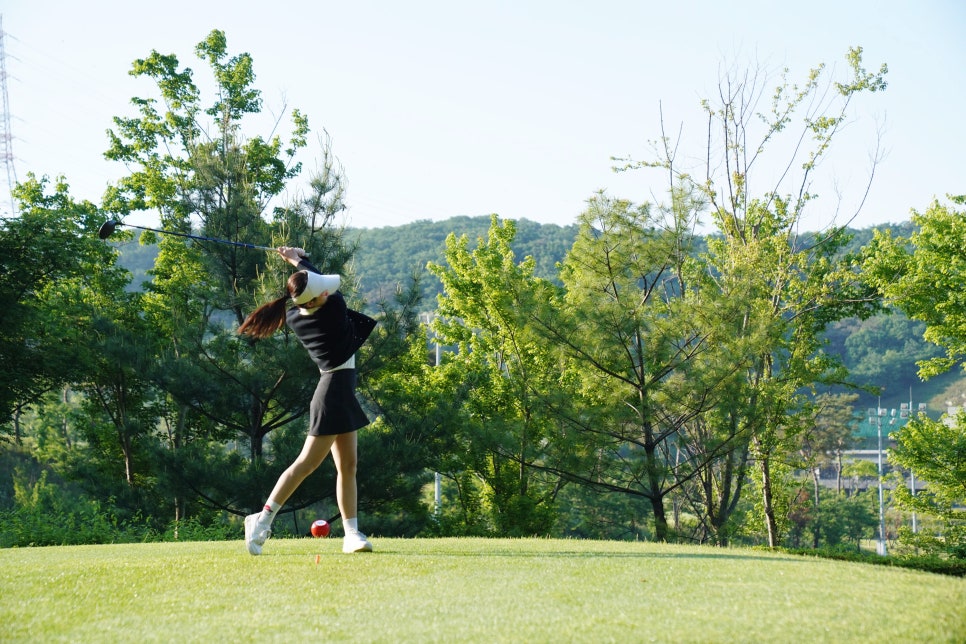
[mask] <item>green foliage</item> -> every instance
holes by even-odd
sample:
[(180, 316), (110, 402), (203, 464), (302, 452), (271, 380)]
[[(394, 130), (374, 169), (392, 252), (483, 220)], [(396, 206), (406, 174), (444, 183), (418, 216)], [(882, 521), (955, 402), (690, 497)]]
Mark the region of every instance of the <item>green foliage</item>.
[(848, 496), (841, 494), (830, 494), (822, 497), (816, 518), (816, 527), (820, 535), (820, 545), (834, 548), (839, 546), (853, 544), (855, 551), (860, 551), (862, 539), (872, 537), (878, 524), (878, 516), (875, 506), (878, 497), (871, 491)]
[[(704, 414), (723, 401), (722, 371), (734, 369), (713, 359), (714, 347), (723, 337), (718, 333), (729, 319), (728, 311), (710, 312), (714, 305), (698, 297), (701, 280), (694, 277), (693, 255), (696, 242), (691, 230), (701, 204), (691, 192), (674, 192), (671, 206), (652, 208), (599, 194), (589, 201), (587, 210), (581, 215), (579, 237), (561, 265), (561, 277), (566, 293), (554, 318), (545, 321), (548, 338), (559, 344), (579, 385), (579, 412), (569, 417), (590, 469), (578, 475), (583, 484), (645, 498), (649, 502), (654, 539), (663, 540), (669, 537), (665, 498), (708, 462), (707, 426), (699, 427)], [(671, 454), (676, 454), (681, 463), (672, 462)]]
[(803, 494), (803, 487), (801, 481), (797, 479), (791, 466), (776, 459), (768, 461), (770, 475), (767, 482), (771, 489), (771, 509), (774, 521), (772, 540), (776, 543), (769, 543), (768, 517), (766, 511), (764, 487), (766, 479), (761, 470), (763, 462), (757, 460), (751, 480), (754, 503), (748, 514), (748, 523), (742, 527), (741, 534), (745, 540), (757, 544), (763, 539), (765, 543), (773, 547), (780, 545), (788, 539), (795, 543), (805, 534), (808, 523), (812, 517), (812, 512), (808, 505), (807, 494)]
[(131, 514), (114, 498), (99, 499), (91, 497), (45, 470), (36, 476), (27, 473), (22, 465), (12, 472), (16, 496), (13, 507), (0, 510), (0, 548), (145, 542), (160, 541), (237, 540), (240, 534), (238, 525), (225, 520), (222, 515), (202, 512), (181, 521), (175, 521), (166, 525), (137, 513)]
[[(421, 301), (430, 309), (435, 308), (436, 297), (442, 292), (442, 284), (436, 276), (426, 269), (428, 262), (440, 263), (444, 258), (447, 237), (452, 234), (458, 237), (465, 235), (471, 241), (486, 237), (491, 221), (491, 216), (458, 216), (435, 222), (423, 220), (397, 226), (374, 228), (346, 228), (347, 240), (358, 245), (359, 251), (352, 264), (360, 282), (360, 293), (367, 301), (376, 302), (391, 298), (398, 287), (408, 285), (414, 274), (418, 276), (421, 287)], [(513, 241), (513, 250), (518, 257), (532, 257), (534, 261), (534, 276), (553, 281), (557, 278), (556, 263), (562, 259), (571, 246), (576, 235), (576, 226), (560, 226), (552, 224), (541, 224), (524, 219), (514, 221), (516, 232)]]
[(825, 547), (817, 549), (804, 549), (786, 548), (785, 552), (804, 556), (808, 558), (820, 558), (916, 570), (954, 577), (966, 577), (966, 562), (959, 560), (952, 560), (933, 555), (913, 555), (884, 557), (876, 554), (863, 551), (857, 551), (850, 547)]
[[(966, 310), (961, 295), (966, 266), (962, 251), (966, 240), (966, 219), (963, 212), (934, 201), (924, 213), (913, 213), (913, 222), (919, 228), (906, 239), (893, 237), (888, 231), (877, 232), (865, 255), (864, 268), (868, 279), (887, 299), (913, 319), (925, 324), (924, 338), (945, 350), (945, 355), (919, 361), (920, 377), (929, 378), (949, 370), (966, 356)], [(927, 551), (959, 558), (966, 557), (966, 525), (956, 508), (966, 502), (966, 436), (963, 429), (966, 418), (960, 417), (937, 422), (919, 415), (892, 436), (897, 443), (890, 456), (892, 461), (914, 472), (919, 479), (928, 481), (928, 490), (914, 496), (903, 488), (897, 489), (896, 499), (900, 507), (940, 517), (943, 524), (942, 536), (904, 532), (903, 540)], [(964, 205), (966, 197), (951, 197), (953, 204)]]
[[(373, 229), (346, 228), (346, 239), (357, 246), (352, 268), (358, 276), (358, 292), (360, 297), (370, 302), (396, 298), (396, 286), (409, 284), (413, 270), (399, 268), (412, 265), (427, 277), (419, 282), (423, 308), (436, 309), (436, 297), (441, 288), (436, 277), (421, 269), (428, 261), (443, 262), (445, 236), (450, 233), (467, 234), (471, 240), (484, 235), (490, 220), (486, 217), (467, 218), (455, 217), (439, 222), (422, 221), (398, 226)], [(885, 394), (907, 392), (914, 386), (918, 392), (926, 390), (916, 373), (915, 363), (937, 357), (943, 350), (923, 340), (924, 323), (910, 319), (900, 310), (894, 308), (869, 318), (851, 317), (831, 323), (821, 335), (827, 354), (840, 357), (853, 382), (863, 387), (882, 388)], [(563, 260), (576, 234), (560, 235), (572, 228), (521, 221), (512, 247), (518, 257), (532, 255), (536, 261), (535, 276), (553, 281), (556, 277), (555, 265)], [(118, 263), (133, 274), (132, 287), (138, 286), (152, 267), (158, 246), (141, 246), (128, 242), (117, 243)], [(885, 227), (848, 230), (852, 238), (840, 252), (856, 254), (871, 241), (875, 232)], [(914, 230), (910, 224), (892, 224), (888, 227), (907, 236)], [(698, 256), (705, 250), (707, 237), (695, 238), (694, 254)], [(873, 394), (863, 393), (859, 408), (876, 404)], [(525, 233), (532, 229), (532, 245), (525, 244)], [(546, 240), (543, 248), (533, 253), (533, 244)], [(802, 234), (803, 243), (811, 244), (813, 235)]]
[[(133, 63), (131, 76), (155, 82), (156, 93), (132, 101), (137, 114), (115, 118), (107, 156), (131, 170), (105, 196), (104, 209), (73, 203), (62, 181), (51, 195), (33, 176), (18, 189), (25, 216), (0, 228), (0, 369), (8, 378), (0, 388), (3, 428), (38, 460), (17, 469), (16, 494), (0, 487), (5, 535), (11, 545), (174, 539), (234, 539), (241, 535), (237, 518), (259, 504), (273, 480), (299, 449), (316, 370), (287, 332), (256, 343), (236, 337), (233, 329), (253, 306), (279, 295), (290, 268), (277, 258), (248, 250), (147, 234), (145, 248), (134, 253), (123, 230), (108, 245), (92, 234), (104, 219), (146, 209), (158, 213), (164, 228), (262, 244), (302, 245), (322, 270), (344, 274), (344, 290), (358, 308), (376, 301), (380, 326), (359, 357), (360, 392), (374, 423), (360, 435), (360, 507), (375, 535), (559, 535), (596, 538), (760, 542), (764, 532), (793, 544), (817, 533), (822, 544), (857, 546), (869, 519), (866, 497), (832, 497), (813, 508), (792, 469), (841, 455), (846, 427), (815, 415), (811, 389), (848, 383), (900, 386), (902, 364), (927, 358), (916, 335), (933, 332), (932, 319), (914, 323), (901, 315), (865, 320), (877, 307), (868, 286), (857, 280), (856, 243), (843, 228), (798, 236), (801, 217), (818, 196), (806, 190), (856, 94), (884, 89), (885, 66), (871, 75), (861, 66), (861, 48), (848, 53), (851, 78), (827, 85), (841, 100), (811, 108), (825, 68), (814, 69), (803, 86), (779, 86), (758, 147), (744, 148), (755, 123), (745, 98), (761, 88), (723, 83), (722, 105), (705, 104), (712, 125), (706, 178), (683, 175), (667, 140), (657, 160), (640, 165), (669, 171), (668, 203), (638, 205), (595, 194), (576, 226), (560, 227), (471, 216), (383, 229), (339, 230), (333, 219), (344, 207), (344, 179), (327, 141), (321, 141), (322, 169), (309, 179), (308, 195), (281, 205), (280, 196), (301, 172), (299, 153), (307, 147), (308, 119), (293, 109), (287, 135), (244, 135), (243, 128), (262, 108), (251, 56), (229, 54), (225, 34), (215, 29), (195, 49), (216, 89), (209, 101), (175, 55), (152, 54)], [(777, 185), (758, 195), (747, 154), (792, 127), (795, 111), (804, 110), (800, 135), (813, 141), (806, 158), (779, 167), (801, 168), (798, 186)], [(332, 510), (333, 471), (323, 467), (293, 497), (279, 532), (302, 533), (306, 516)], [(433, 471), (443, 474), (444, 505), (432, 516), (427, 492)], [(707, 206), (719, 232), (706, 239), (692, 234)], [(440, 295), (432, 327), (420, 327), (415, 313)], [(882, 276), (906, 260), (884, 244)], [(426, 343), (430, 340), (448, 347), (437, 367)], [(915, 500), (945, 511), (945, 500), (924, 494)], [(756, 481), (757, 508), (747, 500), (749, 481)], [(955, 217), (936, 232), (958, 234)], [(135, 277), (114, 264), (117, 249)]]
[(856, 382), (881, 387), (883, 391), (892, 392), (908, 391), (908, 387), (921, 383), (912, 368), (916, 363), (936, 358), (942, 351), (923, 340), (925, 325), (893, 310), (864, 320), (853, 318), (837, 323), (828, 335), (833, 346), (830, 351), (838, 351), (848, 366), (851, 378)]
[[(255, 305), (278, 298), (291, 268), (279, 258), (239, 247), (163, 237), (144, 301), (145, 322), (167, 342), (156, 344), (151, 367), (142, 370), (158, 393), (154, 409), (164, 431), (154, 461), (165, 466), (156, 475), (173, 504), (173, 516), (181, 517), (197, 498), (221, 510), (244, 513), (260, 505), (275, 467), (264, 467), (266, 439), (274, 435), (275, 460), (294, 457), (291, 437), (304, 437), (304, 421), (318, 376), (316, 368), (287, 331), (256, 343), (237, 337), (235, 328)], [(155, 81), (157, 98), (135, 98), (138, 116), (115, 118), (108, 158), (124, 162), (131, 171), (106, 195), (106, 208), (121, 214), (137, 209), (156, 209), (166, 230), (187, 231), (197, 225), (204, 236), (269, 245), (293, 245), (303, 247), (321, 271), (345, 274), (343, 290), (352, 297), (352, 279), (345, 268), (352, 254), (332, 220), (343, 208), (343, 178), (327, 141), (321, 140), (321, 168), (309, 178), (307, 195), (265, 211), (302, 169), (296, 155), (307, 145), (308, 119), (293, 109), (287, 142), (281, 137), (241, 136), (244, 123), (262, 110), (260, 91), (254, 87), (254, 65), (249, 54), (229, 55), (224, 33), (214, 30), (194, 51), (210, 70), (215, 90), (209, 103), (175, 56), (153, 53), (133, 64), (132, 75)], [(318, 476), (328, 489), (323, 496), (310, 484), (291, 501), (297, 507), (331, 496), (331, 474)], [(231, 439), (248, 447), (248, 462), (218, 451), (219, 445)]]
[(158, 537), (160, 541), (170, 542), (177, 541), (237, 541), (239, 537), (239, 529), (237, 523), (233, 524), (223, 519), (212, 521), (205, 521), (202, 517), (193, 516), (181, 521), (172, 521)]
[[(360, 497), (360, 511), (365, 518), (368, 532), (413, 537), (423, 532), (429, 523), (430, 506), (421, 503), (422, 489), (432, 476), (428, 469), (431, 459), (427, 451), (433, 440), (428, 436), (425, 444), (420, 438), (409, 433), (418, 420), (403, 427), (386, 425), (384, 417), (380, 417), (361, 433), (359, 441), (360, 463), (359, 491)], [(394, 467), (385, 467), (385, 463), (394, 463)]]
[(104, 504), (98, 501), (74, 496), (66, 496), (61, 488), (48, 482), (47, 472), (43, 472), (38, 481), (32, 485), (25, 481), (16, 481), (17, 506), (12, 510), (0, 512), (0, 547), (48, 546), (132, 542), (149, 540), (153, 533), (147, 523), (136, 517), (129, 521), (122, 520), (113, 510), (112, 503)]
[[(709, 242), (705, 262), (709, 279), (700, 301), (742, 303), (731, 343), (726, 342), (744, 379), (741, 389), (734, 389), (731, 425), (743, 429), (762, 474), (763, 514), (770, 544), (777, 545), (781, 519), (770, 478), (773, 463), (795, 448), (796, 437), (808, 423), (809, 407), (804, 393), (819, 383), (841, 384), (847, 375), (836, 356), (821, 352), (823, 331), (832, 322), (854, 316), (866, 317), (878, 308), (874, 293), (858, 278), (852, 260), (841, 252), (849, 241), (845, 229), (833, 228), (819, 238), (798, 237), (798, 226), (807, 209), (820, 196), (809, 191), (821, 161), (828, 154), (833, 140), (848, 118), (850, 103), (856, 96), (885, 89), (886, 66), (871, 74), (862, 67), (862, 48), (853, 48), (848, 52), (849, 70), (846, 80), (824, 79), (824, 64), (810, 71), (804, 84), (791, 86), (785, 77), (771, 95), (770, 113), (761, 114), (750, 97), (763, 94), (757, 76), (730, 72), (720, 81), (717, 99), (701, 103), (708, 116), (708, 139), (704, 177), (694, 178), (677, 159), (677, 144), (666, 137), (654, 144), (654, 158), (643, 162), (625, 161), (624, 169), (661, 169), (669, 174), (669, 193), (695, 191), (696, 199), (706, 201), (718, 233)], [(782, 137), (791, 138), (791, 159), (772, 157), (772, 150)], [(783, 167), (777, 181), (756, 168)], [(766, 191), (753, 195), (748, 187), (766, 185)], [(833, 96), (832, 101), (816, 100), (822, 96)], [(788, 148), (777, 147), (782, 156)]]
[[(585, 485), (568, 485), (561, 492), (558, 498), (560, 509), (554, 532), (555, 536), (565, 538), (635, 541), (652, 541), (655, 535), (650, 524), (650, 504), (646, 499), (616, 492), (608, 492)], [(672, 524), (671, 531), (676, 528)]]
[(914, 472), (917, 478), (928, 483), (927, 487), (914, 495), (902, 485), (895, 489), (895, 499), (899, 507), (909, 511), (935, 516), (942, 521), (939, 534), (904, 530), (901, 535), (902, 541), (928, 552), (966, 560), (966, 521), (962, 508), (966, 503), (966, 413), (961, 412), (957, 417), (935, 421), (919, 415), (891, 436), (896, 444), (890, 452), (890, 460)]
[[(962, 250), (966, 241), (966, 219), (963, 212), (935, 200), (924, 213), (913, 212), (912, 222), (919, 228), (907, 238), (893, 237), (889, 231), (878, 231), (866, 251), (863, 266), (868, 281), (910, 318), (925, 323), (924, 339), (945, 349), (947, 355), (919, 361), (920, 376), (926, 379), (949, 369), (966, 357), (966, 335), (963, 331), (966, 308), (960, 296), (966, 271)], [(966, 204), (966, 197), (952, 197), (953, 204)]]
[(433, 517), (433, 521), (425, 532), (425, 536), (452, 537), (498, 537), (493, 521), (492, 508), (487, 507), (484, 498), (485, 487), (476, 476), (474, 472), (464, 470), (448, 476), (443, 481), (440, 513)]
[(539, 474), (551, 471), (558, 458), (571, 448), (567, 442), (555, 438), (557, 427), (543, 393), (555, 388), (564, 392), (558, 361), (536, 332), (531, 318), (556, 291), (552, 285), (533, 276), (534, 259), (528, 257), (517, 264), (512, 245), (516, 230), (514, 222), (500, 222), (494, 215), (487, 239), (482, 239), (471, 253), (467, 236), (449, 235), (446, 254), (447, 266), (432, 264), (428, 267), (442, 282), (444, 291), (432, 329), (442, 343), (459, 347), (443, 367), (457, 378), (473, 382), (473, 388), (460, 390), (469, 422), (457, 430), (459, 439), (467, 444), (467, 453), (450, 476), (463, 469), (474, 473), (484, 484), (481, 494), (490, 509), (490, 522), (498, 533), (511, 536), (547, 535), (554, 521), (553, 499), (560, 482), (558, 474)]
[[(323, 140), (321, 169), (309, 178), (308, 196), (266, 212), (268, 206), (301, 171), (297, 155), (307, 145), (308, 119), (294, 109), (288, 137), (242, 136), (243, 123), (262, 110), (252, 60), (247, 54), (229, 55), (224, 34), (215, 30), (194, 51), (211, 72), (215, 90), (210, 103), (175, 56), (154, 52), (133, 64), (132, 75), (155, 82), (155, 94), (133, 99), (136, 115), (115, 118), (106, 157), (123, 163), (130, 173), (107, 191), (102, 212), (90, 204), (73, 204), (63, 183), (54, 195), (44, 194), (45, 182), (32, 180), (20, 187), (23, 216), (0, 237), (18, 264), (3, 273), (29, 287), (26, 291), (9, 288), (10, 309), (31, 314), (3, 321), (10, 347), (41, 347), (46, 353), (27, 356), (4, 350), (3, 355), (49, 366), (46, 373), (24, 373), (1, 391), (9, 395), (19, 433), (27, 404), (38, 404), (45, 390), (72, 383), (77, 414), (57, 413), (70, 443), (46, 440), (57, 433), (39, 421), (31, 428), (57, 470), (98, 499), (111, 498), (114, 517), (121, 523), (140, 517), (159, 532), (172, 520), (192, 532), (191, 521), (213, 526), (212, 512), (244, 513), (261, 503), (273, 472), (263, 462), (264, 439), (278, 430), (277, 456), (285, 455), (285, 434), (300, 436), (318, 371), (287, 333), (254, 344), (236, 337), (234, 327), (255, 304), (278, 296), (291, 267), (260, 252), (166, 236), (146, 240), (156, 244), (154, 262), (138, 271), (151, 282), (129, 288), (123, 270), (112, 267), (116, 248), (124, 248), (131, 234), (122, 230), (107, 244), (94, 235), (101, 222), (139, 210), (157, 211), (164, 229), (265, 244), (285, 243), (304, 247), (323, 271), (345, 273), (343, 290), (352, 297), (353, 278), (345, 269), (352, 254), (332, 220), (344, 208), (342, 176), (328, 144)], [(393, 451), (391, 436), (377, 456), (411, 464), (386, 471), (390, 481), (364, 481), (373, 507), (416, 514), (410, 502), (425, 473), (425, 462)], [(385, 314), (377, 334), (384, 364), (408, 346), (399, 340), (413, 327), (414, 303), (407, 309)], [(359, 358), (364, 366), (374, 352), (368, 347)], [(304, 504), (319, 500), (308, 488)], [(39, 416), (56, 409), (46, 400)], [(18, 333), (33, 327), (37, 340)], [(391, 477), (410, 480), (407, 487)]]
[(87, 290), (87, 284), (117, 286), (124, 283), (123, 271), (114, 267), (114, 252), (98, 240), (94, 233), (100, 225), (100, 217), (92, 203), (74, 203), (64, 180), (56, 182), (53, 193), (47, 193), (48, 181), (31, 175), (13, 191), (19, 203), (20, 217), (0, 221), (0, 372), (4, 375), (0, 388), (0, 425), (5, 425), (25, 406), (37, 401), (42, 394), (81, 377), (85, 361), (86, 341), (93, 313), (80, 292)]

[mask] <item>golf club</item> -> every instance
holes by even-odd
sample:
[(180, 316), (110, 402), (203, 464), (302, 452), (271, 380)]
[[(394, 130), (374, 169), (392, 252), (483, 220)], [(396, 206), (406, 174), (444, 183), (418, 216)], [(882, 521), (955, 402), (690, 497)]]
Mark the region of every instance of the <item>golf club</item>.
[(108, 220), (103, 223), (100, 228), (98, 234), (100, 239), (106, 239), (112, 235), (118, 226), (125, 226), (167, 235), (173, 235), (198, 240), (231, 245), (246, 248), (270, 251), (275, 251), (275, 248), (247, 243), (200, 236), (179, 232), (156, 229), (142, 226), (123, 224), (114, 220)]

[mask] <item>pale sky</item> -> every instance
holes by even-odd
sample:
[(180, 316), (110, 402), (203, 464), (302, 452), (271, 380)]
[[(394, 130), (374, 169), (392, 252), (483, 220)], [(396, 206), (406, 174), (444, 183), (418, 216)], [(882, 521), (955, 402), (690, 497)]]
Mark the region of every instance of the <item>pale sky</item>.
[[(194, 56), (194, 47), (213, 29), (225, 30), (230, 54), (251, 53), (267, 115), (296, 107), (308, 116), (314, 132), (326, 130), (347, 177), (347, 225), (366, 228), (399, 225), (418, 220), (497, 214), (504, 218), (571, 225), (597, 190), (637, 202), (663, 199), (664, 176), (653, 172), (613, 173), (611, 157), (650, 158), (649, 142), (661, 137), (660, 110), (669, 133), (683, 132), (682, 156), (697, 158), (703, 153), (706, 124), (698, 106), (701, 98), (714, 96), (724, 67), (757, 68), (768, 74), (767, 87), (774, 87), (784, 66), (793, 82), (804, 83), (808, 70), (822, 63), (844, 73), (849, 46), (864, 47), (864, 66), (871, 71), (888, 64), (887, 91), (857, 98), (835, 157), (824, 168), (835, 188), (826, 188), (804, 223), (810, 230), (846, 220), (859, 205), (877, 138), (884, 152), (867, 201), (852, 226), (907, 221), (911, 209), (924, 210), (934, 198), (966, 192), (966, 125), (966, 3), (960, 0), (668, 1), (595, 0), (591, 1), (330, 1), (170, 0), (165, 2), (5, 0), (1, 6), (11, 141), (17, 178), (65, 175), (74, 197), (98, 202), (105, 187), (124, 173), (103, 159), (112, 116), (133, 116), (132, 96), (154, 96), (152, 82), (127, 75), (133, 61), (157, 50), (194, 69), (197, 84), (207, 83), (207, 65)], [(11, 214), (6, 181), (0, 185), (0, 214)], [(244, 130), (247, 135), (269, 135), (268, 119)], [(308, 168), (315, 167), (317, 145), (302, 157)], [(128, 221), (152, 226), (151, 217)]]

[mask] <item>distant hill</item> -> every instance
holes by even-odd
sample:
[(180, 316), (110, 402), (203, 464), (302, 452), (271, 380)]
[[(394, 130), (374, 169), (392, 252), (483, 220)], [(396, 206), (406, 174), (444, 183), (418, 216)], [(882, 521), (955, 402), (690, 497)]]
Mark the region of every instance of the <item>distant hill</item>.
[[(470, 248), (475, 248), (478, 239), (487, 235), (491, 220), (489, 216), (459, 216), (440, 221), (423, 220), (403, 225), (377, 228), (346, 228), (348, 242), (358, 244), (358, 251), (353, 261), (353, 270), (360, 280), (361, 296), (371, 304), (384, 300), (391, 300), (397, 287), (409, 285), (414, 274), (420, 277), (424, 311), (436, 309), (436, 295), (441, 292), (441, 284), (426, 268), (428, 262), (442, 262), (446, 237), (451, 233), (457, 236), (466, 235), (470, 241)], [(535, 274), (541, 278), (557, 281), (557, 263), (562, 261), (572, 246), (578, 231), (578, 225), (563, 226), (552, 224), (541, 224), (525, 219), (515, 220), (517, 233), (513, 246), (519, 262), (529, 255), (536, 261)], [(871, 240), (875, 228), (848, 231), (855, 236), (846, 251), (857, 251)], [(896, 235), (909, 236), (912, 224), (904, 223), (890, 226)]]
[[(415, 273), (420, 278), (424, 309), (431, 310), (436, 308), (436, 295), (441, 292), (441, 283), (426, 269), (428, 262), (442, 262), (448, 234), (466, 235), (472, 248), (477, 247), (477, 240), (487, 236), (491, 220), (489, 216), (468, 217), (464, 216), (435, 222), (427, 220), (397, 226), (367, 229), (346, 229), (348, 242), (358, 244), (358, 250), (353, 261), (353, 270), (360, 280), (362, 295), (369, 303), (391, 300), (398, 286), (407, 287)], [(538, 277), (553, 280), (557, 277), (556, 264), (563, 259), (575, 241), (578, 225), (564, 226), (537, 223), (526, 219), (515, 220), (517, 232), (513, 247), (519, 261), (531, 255), (536, 263), (535, 272)]]
[[(881, 398), (863, 392), (857, 405), (861, 408), (877, 405), (893, 408), (912, 397), (918, 402), (928, 402), (930, 415), (935, 416), (945, 411), (946, 401), (966, 399), (966, 379), (960, 371), (924, 383), (918, 379), (916, 361), (939, 354), (940, 350), (922, 339), (924, 325), (897, 314), (875, 316), (867, 320), (850, 319), (831, 324), (826, 334), (827, 350), (841, 356), (848, 369), (860, 382), (883, 389)], [(399, 226), (370, 229), (346, 229), (348, 241), (359, 244), (353, 267), (360, 280), (361, 295), (372, 305), (382, 300), (391, 300), (397, 286), (409, 284), (414, 273), (421, 277), (424, 310), (434, 310), (441, 283), (425, 269), (428, 262), (442, 262), (446, 238), (450, 233), (468, 236), (472, 249), (478, 239), (487, 235), (490, 224), (490, 217), (456, 217), (442, 221), (419, 221)], [(517, 235), (513, 246), (519, 262), (528, 255), (535, 259), (537, 277), (557, 281), (556, 264), (562, 260), (573, 245), (579, 227), (536, 223), (525, 219), (516, 221)], [(908, 237), (913, 230), (910, 222), (850, 230), (854, 237), (844, 252), (857, 252), (871, 240), (876, 228), (889, 228), (897, 235)]]
[[(857, 406), (861, 408), (876, 406), (894, 408), (913, 397), (915, 401), (928, 403), (930, 415), (935, 416), (944, 411), (948, 401), (960, 405), (966, 398), (966, 380), (960, 370), (922, 383), (917, 376), (916, 361), (939, 354), (939, 349), (922, 339), (923, 325), (897, 314), (875, 316), (867, 320), (849, 319), (833, 323), (826, 331), (827, 351), (840, 356), (852, 375), (861, 383), (883, 388), (881, 399), (870, 393), (863, 393)], [(353, 270), (360, 280), (361, 295), (371, 307), (384, 300), (391, 301), (397, 287), (408, 287), (414, 274), (419, 275), (423, 297), (422, 310), (433, 311), (442, 285), (426, 268), (428, 262), (442, 262), (446, 238), (450, 233), (467, 236), (473, 249), (489, 232), (490, 216), (456, 217), (442, 221), (419, 221), (399, 226), (367, 229), (346, 229), (347, 242), (359, 245), (353, 263)], [(556, 264), (563, 260), (575, 240), (578, 227), (538, 223), (524, 219), (516, 221), (517, 235), (513, 246), (519, 262), (528, 255), (535, 259), (537, 277), (557, 281)], [(157, 247), (139, 247), (136, 242), (120, 243), (121, 263), (135, 274), (131, 289), (139, 289), (154, 261)], [(875, 228), (852, 230), (854, 238), (846, 251), (857, 251), (871, 240)], [(888, 225), (896, 234), (906, 237), (912, 232), (910, 223)]]
[[(424, 310), (431, 310), (436, 308), (436, 296), (441, 290), (441, 283), (425, 268), (429, 262), (442, 262), (446, 237), (450, 234), (469, 237), (471, 248), (475, 248), (478, 239), (487, 237), (491, 220), (489, 216), (461, 216), (439, 221), (422, 220), (402, 225), (377, 228), (347, 228), (345, 232), (349, 244), (359, 244), (352, 268), (360, 280), (361, 296), (372, 305), (383, 300), (391, 300), (398, 286), (407, 286), (415, 273), (420, 278)], [(517, 234), (513, 245), (519, 262), (528, 255), (534, 257), (536, 276), (557, 282), (557, 263), (563, 260), (575, 240), (578, 229), (577, 224), (566, 226), (538, 223), (525, 219), (515, 220)], [(136, 241), (117, 244), (123, 265), (135, 274), (130, 288), (138, 290), (143, 282), (151, 277), (146, 273), (152, 266), (157, 253), (156, 246), (139, 246)], [(849, 231), (855, 235), (848, 249), (854, 252), (869, 242), (875, 228)], [(907, 223), (890, 226), (897, 235), (908, 236), (912, 226)]]

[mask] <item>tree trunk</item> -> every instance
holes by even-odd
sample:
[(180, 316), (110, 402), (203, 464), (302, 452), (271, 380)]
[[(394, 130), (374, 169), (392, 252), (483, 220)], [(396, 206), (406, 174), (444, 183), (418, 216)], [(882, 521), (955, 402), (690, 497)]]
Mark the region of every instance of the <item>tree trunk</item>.
[(174, 499), (174, 539), (179, 540), (179, 532), (180, 524), (183, 518), (183, 509), (182, 511), (183, 499), (177, 494)]
[[(69, 433), (69, 418), (66, 412), (62, 417), (61, 424), (61, 431), (64, 442), (67, 449), (70, 450), (72, 446)], [(69, 387), (65, 386), (62, 391), (62, 401), (66, 407), (70, 404)]]
[(18, 446), (22, 446), (22, 439), (20, 419), (22, 411), (22, 406), (19, 404), (15, 406), (13, 415), (14, 437), (14, 443)]
[(668, 526), (667, 519), (663, 502), (663, 497), (651, 497), (651, 504), (654, 517), (655, 539), (660, 542), (666, 542), (668, 537)]
[(843, 465), (842, 460), (842, 451), (838, 451), (836, 454), (836, 493), (841, 494), (843, 490), (842, 479), (842, 471)]
[(778, 529), (775, 517), (770, 471), (770, 465), (769, 456), (765, 454), (761, 440), (757, 436), (754, 440), (758, 452), (761, 465), (762, 481), (762, 497), (765, 520), (767, 530), (768, 546), (771, 548), (776, 548), (778, 544)]
[(125, 468), (125, 479), (128, 485), (133, 485), (133, 450), (130, 438), (123, 429), (119, 429), (119, 442), (121, 447)]
[(646, 440), (644, 449), (647, 466), (647, 496), (650, 500), (654, 517), (655, 539), (662, 542), (667, 541), (668, 533), (668, 524), (664, 504), (664, 496), (666, 492), (662, 484), (661, 472), (664, 465), (656, 453), (656, 448), (649, 428), (645, 433)]

